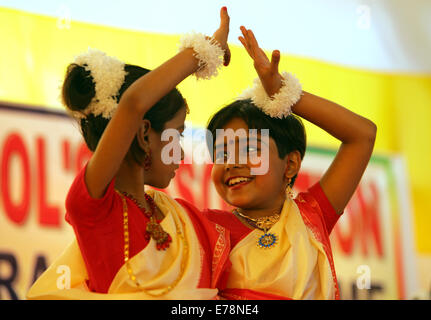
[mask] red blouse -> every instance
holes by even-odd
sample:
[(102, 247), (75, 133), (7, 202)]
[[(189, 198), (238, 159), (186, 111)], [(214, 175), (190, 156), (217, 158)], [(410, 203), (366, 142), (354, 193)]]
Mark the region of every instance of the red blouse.
[[(322, 244), (328, 258), (331, 268), (335, 290), (335, 299), (339, 299), (339, 290), (333, 260), (329, 236), (335, 224), (341, 215), (337, 214), (324, 193), (319, 181), (305, 192), (299, 193), (294, 200), (300, 211), (306, 225), (313, 230), (313, 233)], [(206, 209), (204, 212), (208, 219), (224, 227), (230, 231), (230, 240), (232, 249), (246, 236), (254, 230), (249, 228), (239, 221), (231, 212), (219, 210)], [(255, 300), (264, 299), (289, 299), (289, 297), (278, 296), (247, 289), (229, 288), (227, 289), (219, 287), (220, 291), (220, 295), (227, 299), (251, 299)], [(226, 283), (229, 276), (229, 268), (226, 268), (222, 277)]]
[[(90, 196), (84, 179), (86, 165), (77, 175), (69, 190), (66, 200), (66, 221), (72, 225), (84, 260), (89, 278), (88, 286), (92, 291), (102, 293), (108, 292), (110, 285), (116, 274), (122, 266), (124, 261), (123, 207), (121, 198), (115, 191), (115, 177), (110, 183), (103, 197), (99, 199), (95, 199)], [(221, 233), (215, 228), (215, 224), (204, 218), (200, 212), (190, 210), (186, 210), (192, 222), (201, 245), (202, 266), (198, 288), (215, 288), (215, 278), (211, 271), (213, 251), (216, 242)], [(145, 248), (148, 242), (145, 237), (146, 226), (149, 220), (142, 212), (133, 201), (126, 197), (128, 207), (129, 233), (130, 244), (129, 253), (130, 258)], [(222, 261), (218, 261), (223, 265), (227, 257)]]
[[(337, 214), (330, 203), (321, 187), (319, 181), (316, 184), (309, 188), (307, 192), (299, 193), (295, 201), (301, 209), (301, 203), (298, 199), (306, 199), (308, 203), (313, 198), (317, 203), (320, 210), (322, 219), (327, 231), (328, 235), (330, 234), (335, 224), (341, 215)], [(245, 225), (230, 212), (226, 211), (210, 209), (203, 210), (203, 212), (210, 220), (228, 229), (229, 229), (231, 237), (230, 240), (231, 244), (231, 248), (234, 248), (237, 243), (250, 233), (253, 229), (249, 228)]]

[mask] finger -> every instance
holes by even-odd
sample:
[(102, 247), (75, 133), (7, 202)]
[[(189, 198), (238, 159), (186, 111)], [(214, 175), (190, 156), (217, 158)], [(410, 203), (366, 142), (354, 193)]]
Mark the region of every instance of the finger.
[[(240, 28), (243, 35), (242, 40), (243, 38), (243, 42), (242, 42), (247, 51), (252, 58), (255, 59), (257, 52), (255, 48), (251, 44), (250, 33), (249, 35), (248, 28), (247, 30), (244, 26), (240, 26), (242, 27)], [(240, 40), (241, 42), (241, 39)]]
[(253, 59), (258, 55), (259, 55), (260, 51), (264, 52), (259, 48), (259, 46), (256, 40), (253, 32), (249, 29), (243, 28), (242, 30), (244, 37), (244, 38), (247, 43), (248, 52)]
[(254, 50), (255, 50), (260, 47), (259, 46), (257, 41), (251, 29), (247, 30), (248, 40), (250, 47)]
[(248, 37), (247, 29), (243, 26), (241, 26), (240, 29), (242, 33), (243, 37), (247, 43), (249, 42)]
[(246, 50), (248, 54), (252, 57), (252, 52), (251, 52), (249, 47), (246, 41), (243, 37), (239, 36), (238, 38), (239, 40), (242, 44)]
[(220, 11), (220, 28), (225, 29), (229, 29), (230, 19), (230, 18), (227, 11), (227, 7), (222, 7)]
[(238, 39), (247, 50), (248, 48), (247, 43), (243, 37), (241, 36), (239, 36)]
[(275, 50), (272, 52), (271, 63), (271, 67), (270, 65), (271, 71), (271, 72), (276, 73), (278, 73), (278, 68), (281, 56), (279, 50)]

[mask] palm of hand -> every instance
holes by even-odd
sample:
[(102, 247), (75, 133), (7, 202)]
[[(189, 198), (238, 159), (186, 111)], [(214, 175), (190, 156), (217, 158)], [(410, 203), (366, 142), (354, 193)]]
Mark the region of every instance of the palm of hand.
[(230, 18), (227, 12), (227, 10), (225, 7), (221, 9), (220, 14), (220, 25), (213, 35), (213, 38), (217, 40), (221, 47), (224, 51), (224, 65), (226, 66), (229, 64), (231, 55), (229, 47), (227, 41), (228, 40), (229, 28)]
[(282, 85), (282, 78), (278, 70), (278, 66), (280, 59), (280, 52), (277, 50), (273, 51), (272, 56), (272, 60), (270, 61), (263, 50), (259, 46), (256, 40), (252, 31), (241, 27), (243, 37), (239, 37), (239, 39), (254, 62), (254, 67), (259, 77), (266, 92), (270, 97), (277, 93), (280, 89)]

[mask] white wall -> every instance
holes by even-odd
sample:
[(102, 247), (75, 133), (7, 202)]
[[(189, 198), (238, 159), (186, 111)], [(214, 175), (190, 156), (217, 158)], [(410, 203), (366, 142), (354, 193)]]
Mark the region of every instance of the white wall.
[(181, 0), (158, 0), (86, 1), (82, 0), (56, 1), (0, 0), (0, 6), (9, 7), (54, 16), (67, 16), (74, 20), (114, 26), (129, 29), (174, 34), (183, 33), (193, 30), (212, 34), (218, 23), (218, 9), (226, 5), (231, 16), (231, 33), (230, 42), (238, 44), (239, 26), (244, 25), (253, 29), (262, 46), (268, 49), (279, 49), (284, 52), (350, 66), (376, 70), (424, 73), (431, 74), (431, 1), (427, 0), (241, 0)]

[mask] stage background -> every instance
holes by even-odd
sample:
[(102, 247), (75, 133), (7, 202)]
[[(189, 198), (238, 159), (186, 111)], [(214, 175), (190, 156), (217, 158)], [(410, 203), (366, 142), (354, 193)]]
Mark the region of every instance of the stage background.
[[(300, 78), (305, 90), (336, 102), (376, 122), (378, 130), (374, 156), (361, 184), (332, 236), (337, 269), (344, 298), (372, 298), (395, 299), (429, 298), (431, 285), (431, 258), (430, 217), (431, 173), (429, 169), (431, 128), (431, 90), (430, 31), (431, 4), (426, 1), (308, 1), (228, 1), (224, 2), (170, 1), (148, 2), (136, 1), (108, 2), (0, 1), (0, 34), (3, 49), (0, 53), (0, 145), (1, 149), (0, 250), (0, 299), (24, 298), (26, 291), (34, 280), (61, 251), (73, 236), (72, 229), (64, 221), (64, 197), (76, 171), (88, 157), (76, 126), (65, 117), (58, 99), (59, 89), (67, 64), (74, 56), (90, 47), (100, 49), (127, 62), (154, 68), (176, 52), (180, 33), (194, 30), (211, 34), (218, 26), (218, 9), (227, 4), (231, 18), (232, 63), (215, 79), (208, 82), (186, 79), (179, 87), (191, 107), (188, 126), (202, 129), (210, 115), (222, 106), (230, 102), (250, 84), (255, 75), (249, 58), (236, 39), (241, 25), (253, 28), (262, 46), (268, 50), (280, 49), (282, 53), (280, 69), (292, 71)], [(339, 143), (323, 131), (306, 122), (309, 145), (304, 165), (302, 182), (298, 180), (296, 192), (315, 181), (329, 164)], [(208, 167), (184, 166), (180, 174), (167, 191), (172, 194), (191, 199), (199, 206), (222, 206), (208, 182)], [(369, 266), (372, 288), (363, 290), (358, 282)], [(181, 186), (190, 186), (180, 193)]]

